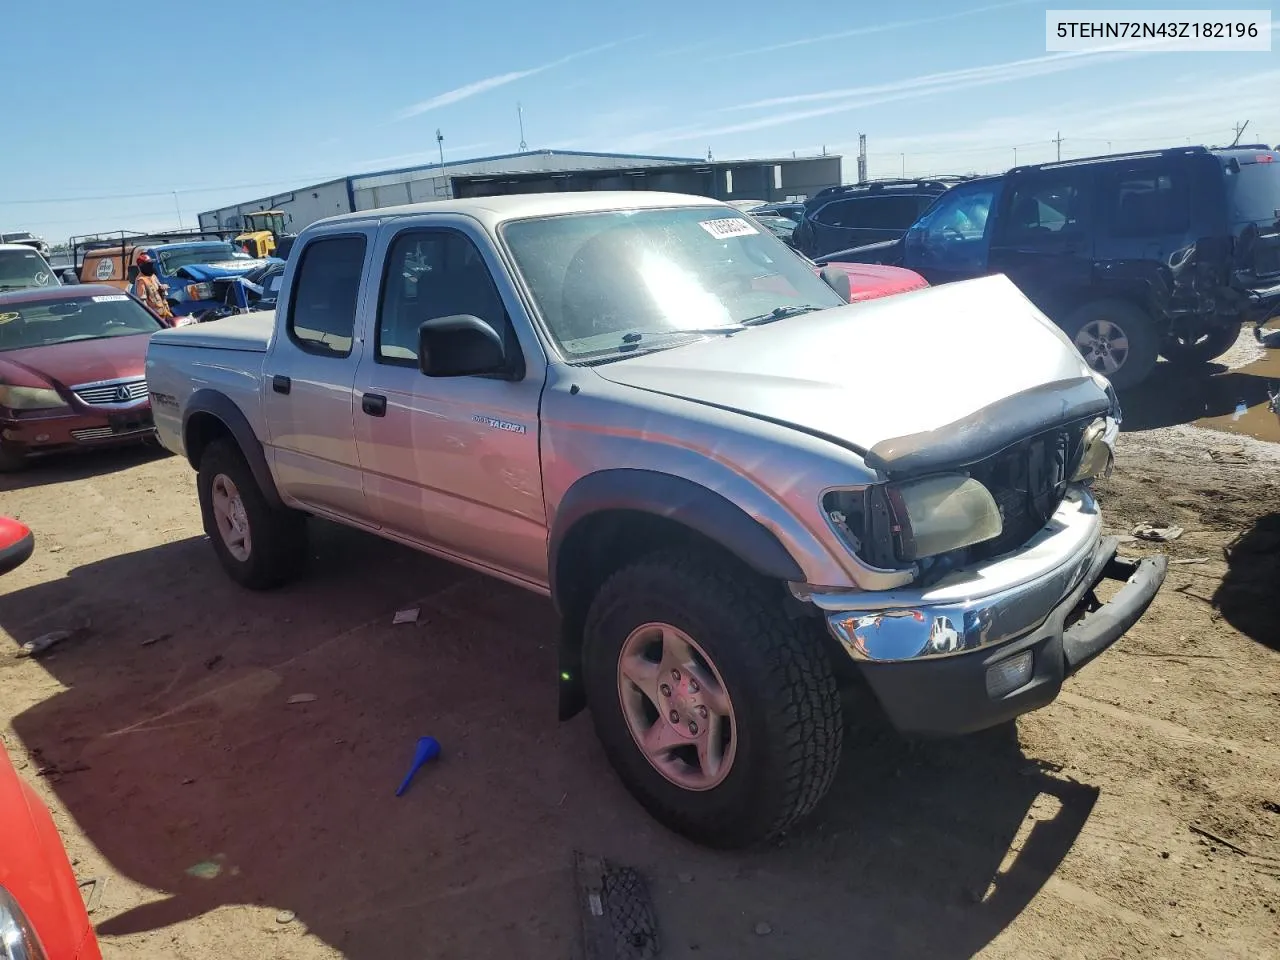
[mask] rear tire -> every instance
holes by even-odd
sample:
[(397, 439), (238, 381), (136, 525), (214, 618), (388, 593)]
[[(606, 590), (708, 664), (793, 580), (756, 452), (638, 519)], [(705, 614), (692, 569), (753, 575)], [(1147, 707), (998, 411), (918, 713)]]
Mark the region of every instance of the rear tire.
[[(652, 554), (613, 574), (594, 598), (585, 623), (584, 678), (596, 731), (616, 772), (639, 802), (661, 823), (699, 843), (722, 848), (741, 847), (776, 836), (812, 810), (828, 791), (839, 761), (843, 732), (840, 700), (830, 663), (819, 639), (805, 629), (810, 623), (788, 619), (772, 590), (750, 572), (703, 553), (681, 550)], [(692, 652), (692, 659), (668, 658), (668, 647)], [(646, 755), (641, 742), (661, 744)]]
[(235, 581), (248, 588), (258, 590), (276, 587), (295, 577), (304, 564), (307, 554), (307, 533), (305, 516), (295, 511), (273, 507), (268, 503), (239, 448), (233, 440), (221, 439), (211, 443), (201, 456), (198, 472), (198, 492), (204, 527), (225, 570)]
[(1181, 338), (1170, 335), (1163, 338), (1160, 353), (1169, 362), (1185, 368), (1209, 363), (1229, 351), (1237, 342), (1243, 326), (1242, 322), (1233, 322), (1224, 327), (1219, 325), (1203, 333), (1200, 339)]
[(1158, 359), (1160, 341), (1151, 317), (1133, 302), (1115, 299), (1104, 299), (1086, 303), (1070, 314), (1062, 326), (1090, 367), (1105, 375), (1117, 389), (1134, 387), (1147, 378), (1154, 369)]

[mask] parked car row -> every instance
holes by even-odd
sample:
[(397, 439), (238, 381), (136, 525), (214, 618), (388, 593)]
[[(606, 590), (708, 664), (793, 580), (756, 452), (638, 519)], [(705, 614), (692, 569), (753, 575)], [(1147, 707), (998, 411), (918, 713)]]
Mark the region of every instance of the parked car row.
[[(154, 333), (145, 363), (160, 441), (196, 471), (199, 508), (213, 550), (228, 576), (250, 589), (274, 588), (299, 574), (307, 559), (307, 517), (325, 517), (464, 564), (551, 597), (560, 615), (561, 716), (587, 707), (618, 776), (658, 821), (705, 844), (733, 847), (776, 835), (812, 810), (830, 787), (842, 749), (841, 687), (860, 677), (892, 722), (905, 732), (958, 734), (998, 724), (1054, 700), (1065, 678), (1100, 655), (1140, 618), (1164, 579), (1165, 558), (1125, 561), (1104, 529), (1090, 483), (1111, 469), (1120, 408), (1113, 388), (1003, 276), (927, 288), (916, 274), (886, 266), (818, 266), (798, 256), (747, 214), (702, 198), (650, 192), (515, 195), (412, 205), (321, 220), (303, 230), (284, 269), (277, 308)], [(916, 288), (856, 305), (854, 286), (868, 283)], [(1122, 584), (1104, 604), (1094, 591), (1106, 579)]]
[[(1261, 145), (1219, 149), (1190, 147), (1015, 168), (1004, 175), (968, 179), (948, 188), (899, 236), (877, 244), (820, 254), (818, 262), (870, 262), (908, 267), (935, 284), (999, 273), (1006, 275), (1071, 338), (1090, 366), (1124, 389), (1148, 378), (1160, 357), (1177, 364), (1202, 364), (1220, 356), (1234, 344), (1244, 322), (1262, 323), (1280, 307), (1280, 153)], [(815, 205), (819, 217), (833, 202)], [(808, 235), (797, 229), (802, 251)]]

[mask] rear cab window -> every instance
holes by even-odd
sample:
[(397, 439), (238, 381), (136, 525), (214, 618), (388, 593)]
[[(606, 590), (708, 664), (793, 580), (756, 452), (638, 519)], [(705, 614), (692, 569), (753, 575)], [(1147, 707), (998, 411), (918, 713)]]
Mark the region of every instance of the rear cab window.
[(1185, 233), (1191, 226), (1191, 205), (1190, 170), (1186, 164), (1158, 162), (1138, 164), (1114, 164), (1102, 174), (1103, 201), (1102, 206), (1110, 235), (1119, 238), (1154, 237)]
[(350, 355), (354, 338), (355, 315), (367, 243), (365, 235), (340, 235), (320, 237), (308, 243), (302, 251), (292, 289), (287, 327), (288, 336), (294, 343), (307, 352), (323, 356), (345, 357)]

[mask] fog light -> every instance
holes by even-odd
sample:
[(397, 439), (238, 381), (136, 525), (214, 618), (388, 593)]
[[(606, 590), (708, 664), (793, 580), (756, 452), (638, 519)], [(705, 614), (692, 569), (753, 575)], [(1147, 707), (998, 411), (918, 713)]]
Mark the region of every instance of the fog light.
[(50, 439), (50, 435), (46, 434), (39, 434), (34, 438), (35, 442), (40, 443), (46, 442)]
[(1033, 651), (1026, 650), (990, 666), (986, 674), (986, 687), (989, 698), (998, 698), (1025, 685), (1031, 678), (1033, 663)]

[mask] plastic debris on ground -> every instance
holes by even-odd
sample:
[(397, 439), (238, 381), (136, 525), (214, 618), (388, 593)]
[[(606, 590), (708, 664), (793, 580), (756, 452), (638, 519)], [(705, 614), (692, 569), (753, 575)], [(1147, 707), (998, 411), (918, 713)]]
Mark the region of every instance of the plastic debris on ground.
[(298, 693), (290, 696), (287, 701), (288, 704), (297, 704), (313, 702), (318, 699), (317, 695), (310, 693)]
[(396, 791), (395, 795), (399, 797), (407, 790), (413, 778), (420, 768), (429, 762), (439, 757), (441, 750), (439, 742), (433, 737), (427, 736), (419, 739), (415, 749), (415, 754), (409, 770)]
[(1176, 539), (1184, 533), (1184, 528), (1173, 524), (1165, 525), (1158, 525), (1150, 523), (1141, 523), (1133, 528), (1132, 534), (1139, 539), (1155, 542), (1168, 542)]
[(57, 630), (42, 635), (23, 644), (16, 655), (21, 658), (38, 656), (53, 646), (71, 637), (75, 631), (69, 630)]
[(393, 625), (406, 624), (417, 624), (421, 610), (418, 606), (397, 611), (393, 619)]

